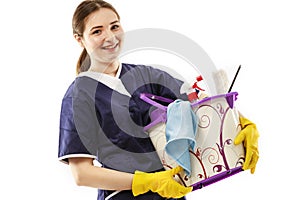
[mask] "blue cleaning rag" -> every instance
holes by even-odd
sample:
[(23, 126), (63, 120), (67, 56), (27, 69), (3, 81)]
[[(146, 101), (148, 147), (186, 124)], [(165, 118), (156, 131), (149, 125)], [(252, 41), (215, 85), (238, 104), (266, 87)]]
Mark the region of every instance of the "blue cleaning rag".
[(197, 117), (193, 111), (190, 102), (181, 100), (178, 99), (168, 105), (167, 113), (166, 132), (166, 138), (167, 142), (165, 148), (166, 153), (177, 162), (177, 164), (181, 166), (185, 171), (185, 172), (189, 177), (191, 170), (190, 157), (189, 153), (189, 149), (194, 150), (196, 142), (195, 138), (197, 131)]

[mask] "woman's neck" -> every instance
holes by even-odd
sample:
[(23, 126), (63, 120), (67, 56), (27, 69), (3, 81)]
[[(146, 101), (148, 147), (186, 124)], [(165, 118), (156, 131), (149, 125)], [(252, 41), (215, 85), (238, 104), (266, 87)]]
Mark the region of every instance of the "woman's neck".
[(114, 62), (106, 64), (103, 64), (97, 63), (97, 65), (91, 63), (90, 71), (103, 73), (108, 75), (111, 76), (115, 77), (117, 73), (119, 66), (119, 61), (114, 61)]

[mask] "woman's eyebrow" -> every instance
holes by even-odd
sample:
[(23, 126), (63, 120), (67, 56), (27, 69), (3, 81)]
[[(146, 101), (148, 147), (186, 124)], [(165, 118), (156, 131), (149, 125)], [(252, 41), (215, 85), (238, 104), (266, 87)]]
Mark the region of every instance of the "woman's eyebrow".
[(109, 24), (114, 24), (119, 22), (119, 20), (116, 20), (112, 22)]
[[(96, 26), (91, 28), (90, 31), (92, 31), (94, 29), (103, 28), (103, 27), (101, 24), (100, 26)], [(109, 24), (111, 25), (119, 22), (119, 20), (116, 20), (112, 22)]]

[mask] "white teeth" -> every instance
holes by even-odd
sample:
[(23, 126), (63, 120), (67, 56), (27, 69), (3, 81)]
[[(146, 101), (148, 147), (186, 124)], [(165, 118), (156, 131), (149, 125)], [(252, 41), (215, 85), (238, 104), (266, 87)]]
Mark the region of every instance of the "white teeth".
[(116, 48), (118, 44), (114, 44), (116, 45), (103, 47), (105, 49), (112, 49)]

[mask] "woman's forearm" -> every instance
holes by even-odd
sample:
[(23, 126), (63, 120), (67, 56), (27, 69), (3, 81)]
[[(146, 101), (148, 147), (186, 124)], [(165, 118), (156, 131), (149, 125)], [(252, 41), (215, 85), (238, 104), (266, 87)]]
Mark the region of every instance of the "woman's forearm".
[(131, 190), (132, 184), (133, 174), (108, 169), (92, 165), (92, 159), (87, 159), (73, 158), (69, 161), (72, 171), (73, 175), (77, 184), (81, 186), (86, 186), (96, 188), (107, 190)]

